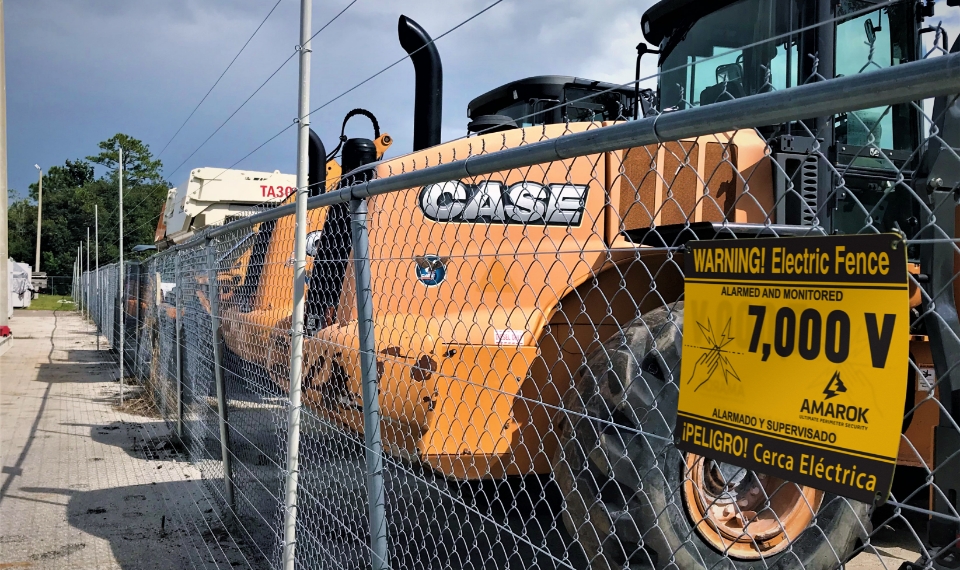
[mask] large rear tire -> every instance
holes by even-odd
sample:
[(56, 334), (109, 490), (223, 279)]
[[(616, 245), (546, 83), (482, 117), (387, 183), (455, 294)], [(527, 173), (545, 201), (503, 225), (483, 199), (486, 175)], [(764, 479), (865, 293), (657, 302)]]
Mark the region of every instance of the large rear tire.
[(756, 570), (763, 568), (822, 570), (839, 567), (852, 554), (857, 540), (869, 534), (869, 508), (865, 504), (683, 452), (674, 447), (672, 433), (676, 421), (683, 321), (683, 302), (657, 309), (631, 322), (589, 357), (574, 392), (565, 400), (565, 415), (561, 420), (561, 443), (553, 459), (554, 475), (564, 497), (563, 519), (568, 532), (579, 541), (594, 569), (623, 568), (731, 568)]

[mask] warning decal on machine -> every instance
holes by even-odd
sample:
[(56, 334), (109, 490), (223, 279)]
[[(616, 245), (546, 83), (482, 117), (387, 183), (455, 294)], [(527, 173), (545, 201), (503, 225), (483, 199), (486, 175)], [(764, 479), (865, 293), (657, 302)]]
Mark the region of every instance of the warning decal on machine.
[(909, 314), (906, 248), (899, 235), (872, 235), (726, 240), (693, 242), (685, 255), (684, 331), (678, 415), (674, 436), (679, 449), (865, 502), (884, 501), (889, 492), (899, 446), (908, 364)]

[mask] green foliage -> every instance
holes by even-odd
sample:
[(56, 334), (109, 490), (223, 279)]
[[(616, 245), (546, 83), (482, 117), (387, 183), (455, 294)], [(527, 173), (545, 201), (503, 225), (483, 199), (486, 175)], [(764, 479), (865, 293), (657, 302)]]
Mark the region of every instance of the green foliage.
[[(123, 150), (124, 240), (125, 256), (138, 244), (153, 243), (155, 230), (169, 186), (160, 173), (162, 162), (153, 158), (148, 146), (141, 141), (124, 134), (118, 134), (98, 144), (100, 152), (85, 159), (68, 160), (61, 166), (54, 166), (44, 173), (42, 205), (41, 270), (50, 275), (72, 275), (78, 245), (83, 241), (85, 266), (87, 230), (89, 226), (93, 242), (95, 204), (99, 214), (99, 248), (101, 266), (119, 258), (118, 165), (118, 144)], [(33, 265), (35, 257), (38, 184), (30, 185), (29, 198), (11, 202), (9, 210), (9, 251), (13, 259)], [(95, 246), (91, 245), (91, 268), (94, 262)], [(96, 177), (96, 166), (102, 167), (103, 175)]]

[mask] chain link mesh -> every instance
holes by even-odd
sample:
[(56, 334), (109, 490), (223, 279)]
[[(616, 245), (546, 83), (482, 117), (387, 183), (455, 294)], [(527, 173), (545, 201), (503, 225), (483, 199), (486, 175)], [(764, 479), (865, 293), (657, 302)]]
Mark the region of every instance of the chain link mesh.
[[(744, 129), (592, 154), (373, 196), (366, 200), (371, 280), (368, 293), (372, 307), (384, 472), (367, 469), (357, 276), (347, 203), (310, 209), (296, 531), (298, 567), (491, 568), (824, 568), (943, 564), (956, 539), (959, 456), (956, 394), (949, 377), (935, 372), (933, 353), (956, 346), (955, 272), (958, 159), (943, 120), (954, 109), (952, 96), (936, 105), (905, 101), (884, 108), (851, 110), (825, 122), (796, 117), (777, 127)], [(696, 509), (717, 463), (682, 452), (673, 444), (683, 330), (684, 244), (692, 239), (829, 234), (899, 232), (908, 246), (912, 319), (903, 432), (893, 493), (888, 504), (876, 508), (839, 496), (736, 468), (722, 477), (755, 478), (749, 495), (729, 503), (716, 496)], [(127, 367), (167, 421), (182, 423), (182, 439), (210, 489), (268, 567), (281, 567), (288, 436), (295, 222), (288, 215), (127, 265), (125, 295), (118, 296), (116, 265), (100, 268), (100, 288), (79, 290), (108, 340), (116, 347), (120, 317), (125, 321)], [(568, 121), (473, 136), (377, 164), (376, 178), (384, 178), (609, 126), (604, 121)], [(752, 89), (728, 67), (702, 90), (685, 68), (660, 75), (660, 109), (678, 112), (776, 89), (769, 66)], [(385, 519), (371, 520), (369, 481), (383, 479)], [(865, 57), (848, 74), (890, 66), (868, 39)], [(374, 560), (370, 538), (386, 535), (389, 560)], [(818, 137), (827, 123), (836, 135), (837, 148), (829, 151)], [(917, 138), (908, 149), (897, 138), (913, 124)], [(893, 8), (852, 19), (876, 17), (892, 27)], [(938, 28), (928, 56), (944, 56)], [(812, 73), (795, 84), (822, 80), (815, 59)], [(216, 361), (214, 326), (222, 337), (221, 362)], [(229, 437), (225, 464), (221, 423)], [(947, 353), (950, 371), (958, 363), (957, 353)], [(219, 366), (224, 400), (217, 404)]]

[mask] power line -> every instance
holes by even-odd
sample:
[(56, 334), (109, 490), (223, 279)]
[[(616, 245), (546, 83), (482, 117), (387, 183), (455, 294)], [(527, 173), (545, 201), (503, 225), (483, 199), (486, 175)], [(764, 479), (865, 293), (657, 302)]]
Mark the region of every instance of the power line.
[(178, 171), (189, 160), (231, 120), (264, 86), (292, 60), (296, 53), (294, 52), (275, 70), (269, 76), (251, 95), (246, 98), (242, 104), (238, 107), (196, 148), (171, 171), (170, 175)]
[[(171, 175), (177, 171), (200, 150), (265, 86), (270, 81), (290, 62), (300, 49), (300, 45), (277, 69), (273, 71), (267, 79), (249, 96), (192, 152), (175, 168), (170, 173)], [(335, 21), (353, 5), (359, 0), (353, 0), (332, 18), (314, 34), (308, 41), (310, 41), (323, 31)]]
[[(497, 5), (504, 0), (497, 0), (487, 6), (436, 37), (413, 52), (401, 58), (387, 66), (309, 112), (306, 116), (298, 119), (301, 120), (319, 111), (370, 81), (409, 58), (416, 53), (456, 30)], [(285, 127), (228, 167), (224, 171), (228, 170), (245, 160), (292, 127), (294, 123)]]
[(275, 10), (282, 0), (276, 2), (238, 52), (213, 84), (170, 139), (166, 143), (156, 157), (159, 158), (179, 134), (192, 117), (229, 70), (263, 26)]
[[(639, 83), (657, 78), (661, 75), (687, 69), (711, 60), (717, 59), (768, 43), (787, 38), (819, 27), (837, 22), (842, 19), (849, 19), (873, 12), (881, 8), (894, 4), (900, 0), (885, 0), (876, 4), (872, 4), (865, 8), (839, 16), (835, 16), (828, 20), (819, 22), (763, 39), (705, 57), (667, 69), (661, 69), (653, 74), (621, 84), (571, 100), (538, 110), (514, 119), (518, 123), (524, 119), (540, 115), (546, 112), (563, 108), (579, 102), (586, 101), (598, 95), (608, 93), (622, 88), (634, 86)], [(499, 127), (494, 126), (474, 133), (480, 135)], [(448, 141), (467, 139), (469, 135)], [(640, 105), (639, 101), (634, 104)]]
[[(781, 39), (828, 24), (838, 21), (841, 17), (835, 17), (828, 21), (817, 23), (761, 40), (746, 44), (740, 47), (699, 60), (696, 64), (719, 58), (739, 50), (750, 48)], [(657, 77), (662, 74), (691, 67), (695, 63), (686, 63), (667, 70), (662, 70), (653, 75), (618, 85), (593, 94), (550, 107), (548, 110), (556, 109), (588, 99), (599, 93), (605, 93)], [(307, 116), (320, 110), (410, 57), (412, 53), (407, 56), (396, 61), (313, 110)], [(414, 53), (449, 34), (503, 1), (497, 0), (432, 40), (414, 52)], [(277, 138), (297, 123), (291, 123), (269, 138), (223, 171), (229, 170)], [(894, 4), (897, 0), (886, 0), (879, 4), (847, 14), (844, 18), (861, 15), (875, 10), (879, 7)], [(315, 34), (311, 39), (317, 35), (357, 0), (353, 0), (350, 4)], [(145, 226), (145, 222), (130, 232), (125, 233), (125, 237)], [(520, 118), (531, 117), (544, 111), (539, 111)], [(150, 223), (155, 223), (160, 218), (156, 215)]]
[[(827, 21), (813, 24), (768, 38), (756, 41), (706, 58), (693, 63), (682, 64), (670, 69), (661, 70), (652, 75), (624, 83), (580, 98), (555, 105), (545, 110), (553, 110), (587, 100), (599, 94), (606, 93), (658, 77), (663, 74), (684, 69), (710, 60), (717, 59), (736, 52), (763, 44), (782, 39), (841, 20), (841, 16), (836, 16)], [(442, 38), (500, 3), (503, 0), (498, 0), (435, 38), (417, 50), (389, 65), (311, 111), (307, 116), (317, 112), (410, 57), (418, 51)], [(285, 127), (229, 166), (224, 171), (234, 167), (254, 154), (292, 127), (295, 123)], [(880, 3), (842, 16), (842, 18), (850, 18), (871, 12), (895, 3), (899, 0), (885, 0)], [(516, 120), (536, 116), (544, 111), (538, 111), (521, 117)], [(476, 134), (480, 134), (496, 127), (491, 127)], [(468, 137), (464, 136), (453, 140), (460, 140)], [(640, 105), (639, 100), (635, 104)]]
[(319, 111), (363, 85), (409, 58), (416, 53), (453, 32), (494, 7), (505, 0), (497, 0), (438, 36), (411, 53), (401, 58), (333, 98), (308, 113), (307, 117), (318, 111)]

